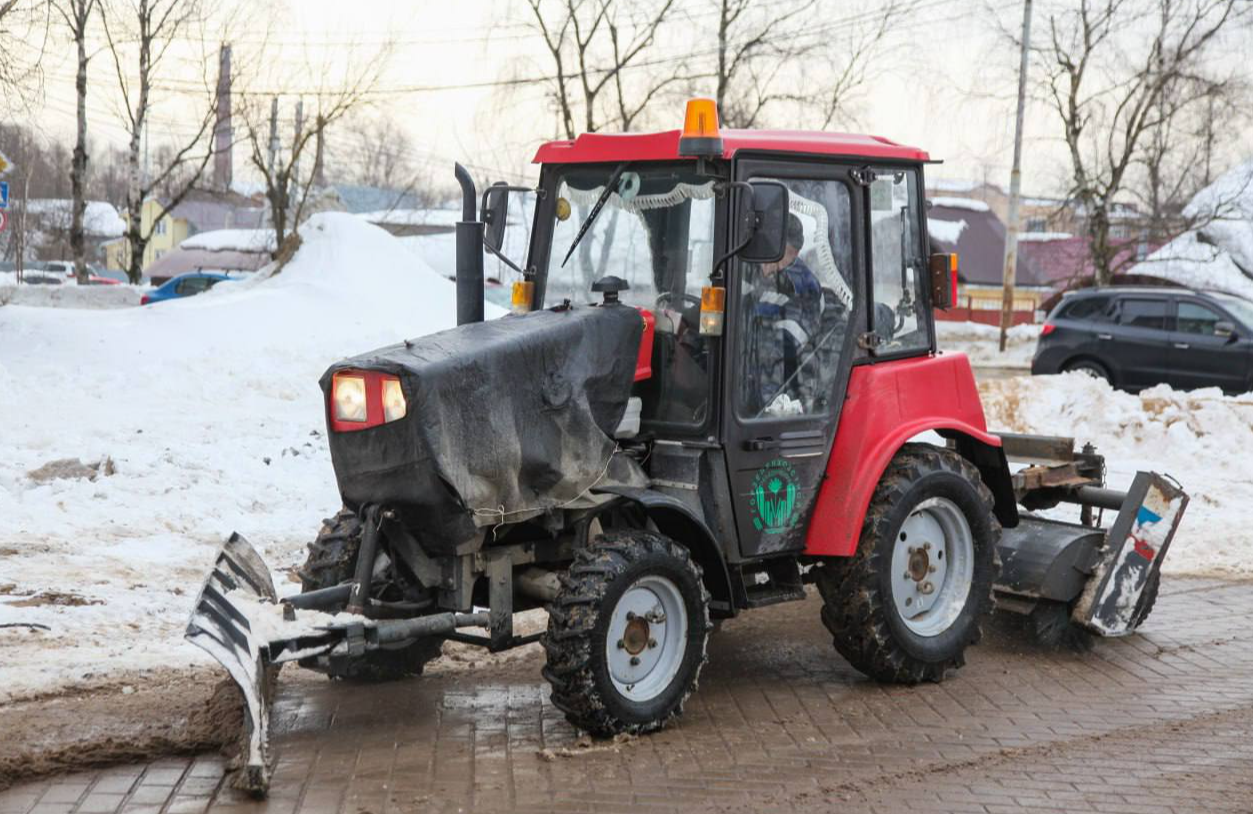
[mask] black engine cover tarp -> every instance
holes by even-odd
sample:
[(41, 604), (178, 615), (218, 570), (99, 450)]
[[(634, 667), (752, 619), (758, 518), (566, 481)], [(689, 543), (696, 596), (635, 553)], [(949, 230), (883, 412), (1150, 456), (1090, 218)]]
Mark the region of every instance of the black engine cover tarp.
[(403, 419), (365, 430), (329, 433), (330, 450), (341, 494), (350, 508), (372, 503), (394, 508), (430, 553), (446, 553), (477, 536), (479, 527), (526, 518), (573, 500), (602, 477), (616, 446), (612, 437), (621, 420), (631, 391), (643, 321), (637, 309), (622, 305), (539, 312), (460, 326), (339, 362), (327, 370), (320, 383), (329, 401), (333, 374), (345, 369), (378, 371), (398, 376), (408, 407)]

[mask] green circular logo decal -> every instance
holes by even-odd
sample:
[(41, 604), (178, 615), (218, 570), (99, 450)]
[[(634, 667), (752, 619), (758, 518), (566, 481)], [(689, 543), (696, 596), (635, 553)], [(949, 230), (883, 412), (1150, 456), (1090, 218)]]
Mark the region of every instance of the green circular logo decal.
[(750, 513), (754, 527), (765, 534), (779, 533), (791, 527), (795, 523), (799, 479), (794, 468), (787, 460), (780, 458), (771, 461), (757, 471), (753, 479), (749, 502)]

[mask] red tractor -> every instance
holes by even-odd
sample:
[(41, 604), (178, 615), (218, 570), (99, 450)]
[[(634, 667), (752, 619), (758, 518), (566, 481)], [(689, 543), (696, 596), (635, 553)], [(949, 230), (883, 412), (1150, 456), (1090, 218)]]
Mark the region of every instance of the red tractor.
[[(877, 137), (790, 131), (719, 131), (712, 101), (692, 100), (682, 132), (587, 136), (542, 145), (535, 189), (492, 185), (480, 200), (461, 166), (465, 216), (457, 228), (458, 327), (335, 363), (323, 378), (331, 454), (345, 509), (324, 524), (301, 571), (303, 592), (280, 599), (258, 554), (238, 535), (226, 543), (194, 609), (187, 636), (222, 662), (248, 699), (249, 741), (239, 785), (263, 793), (268, 784), (267, 689), (273, 667), (289, 661), (345, 679), (384, 679), (419, 674), (447, 638), (497, 651), (540, 640), (553, 701), (576, 727), (598, 735), (656, 730), (677, 716), (697, 685), (713, 623), (752, 608), (801, 599), (815, 582), (836, 652), (869, 677), (894, 682), (940, 681), (962, 662), (992, 604), (1028, 615), (1041, 633), (1121, 635), (1133, 631), (1152, 609), (1160, 565), (1188, 499), (1177, 483), (1141, 472), (1127, 493), (1104, 489), (1102, 458), (1068, 439), (989, 434), (968, 359), (937, 350), (932, 309), (949, 307), (957, 282), (956, 256), (928, 254), (923, 151)], [(516, 268), (512, 315), (483, 322), (484, 250)], [(516, 263), (502, 248), (511, 202), (534, 203), (526, 259)], [(549, 610), (545, 634), (514, 635), (514, 612), (539, 607)], [(1084, 507), (1077, 525), (1022, 514), (1066, 501)], [(1108, 530), (1093, 515), (1096, 508), (1118, 513)]]

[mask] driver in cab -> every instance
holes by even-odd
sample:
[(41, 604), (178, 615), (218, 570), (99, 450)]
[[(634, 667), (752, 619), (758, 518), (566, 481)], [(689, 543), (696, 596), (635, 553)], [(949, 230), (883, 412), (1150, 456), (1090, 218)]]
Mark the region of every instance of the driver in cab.
[(804, 231), (800, 219), (789, 212), (784, 255), (777, 263), (760, 265), (761, 274), (757, 282), (752, 313), (758, 324), (754, 333), (754, 359), (763, 415), (798, 415), (805, 412), (806, 386), (812, 383), (812, 377), (798, 375), (798, 367), (820, 325), (822, 306), (821, 284), (815, 274), (799, 257), (804, 245)]

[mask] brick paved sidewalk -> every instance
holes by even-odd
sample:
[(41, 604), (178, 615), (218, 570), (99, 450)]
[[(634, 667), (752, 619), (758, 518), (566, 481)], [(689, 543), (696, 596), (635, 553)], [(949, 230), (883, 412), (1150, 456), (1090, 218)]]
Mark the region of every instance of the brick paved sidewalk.
[(711, 661), (680, 725), (650, 737), (586, 747), (547, 699), (537, 652), (487, 674), (449, 671), (363, 691), (343, 683), (287, 684), (274, 707), (278, 763), (270, 800), (256, 804), (223, 787), (220, 758), (173, 759), (52, 779), (0, 792), (0, 814), (244, 812), (529, 812), (818, 811), (861, 812), (1253, 812), (1253, 583), (1168, 579), (1156, 611), (1140, 636), (1101, 642), (1090, 654), (1042, 653), (1005, 625), (995, 625), (983, 644), (969, 651), (969, 665), (944, 684), (908, 688), (878, 685), (861, 677), (836, 655), (818, 619), (817, 599), (756, 611), (726, 624), (710, 645)]

